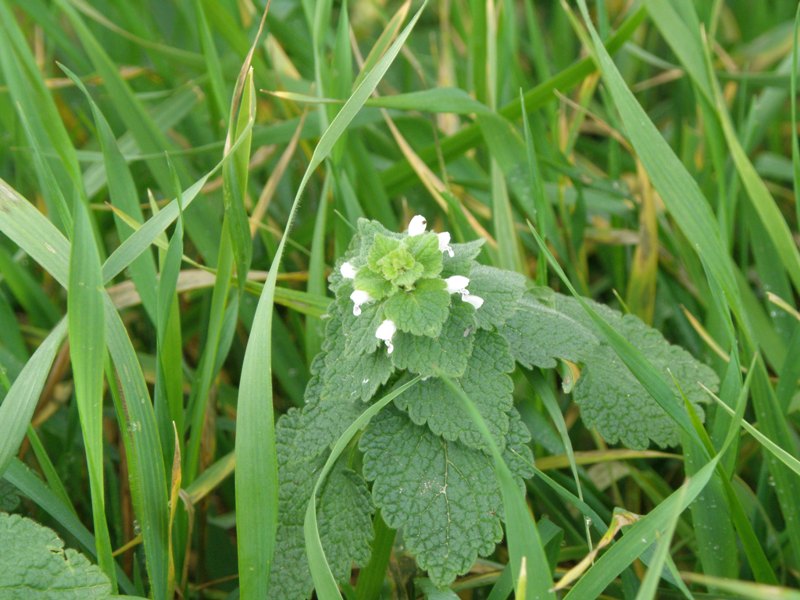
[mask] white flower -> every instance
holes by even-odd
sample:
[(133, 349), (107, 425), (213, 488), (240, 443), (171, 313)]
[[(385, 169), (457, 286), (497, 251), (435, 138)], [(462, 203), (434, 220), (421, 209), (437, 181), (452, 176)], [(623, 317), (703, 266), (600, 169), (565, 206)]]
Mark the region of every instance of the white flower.
[(356, 270), (354, 266), (349, 262), (344, 262), (340, 268), (340, 272), (341, 276), (345, 279), (354, 279), (356, 275)]
[(466, 293), (468, 294), (462, 295), (462, 300), (472, 305), (476, 310), (480, 308), (484, 303), (484, 299), (479, 296)]
[(368, 292), (361, 290), (355, 290), (351, 293), (350, 298), (354, 302), (353, 312), (354, 316), (359, 316), (361, 313), (361, 306), (373, 300), (371, 296)]
[(427, 223), (426, 219), (421, 215), (416, 215), (410, 220), (408, 227), (408, 236), (415, 236), (423, 234), (425, 232)]
[(447, 292), (451, 294), (458, 293), (464, 296), (469, 294), (467, 287), (470, 280), (466, 276), (455, 275), (444, 279), (447, 287)]
[(454, 250), (450, 244), (451, 236), (448, 232), (442, 232), (437, 234), (439, 246), (439, 250), (442, 252), (446, 252), (451, 258), (454, 257)]
[(376, 338), (385, 342), (387, 347), (387, 354), (391, 354), (394, 348), (392, 341), (394, 335), (397, 329), (395, 323), (391, 320), (386, 319), (378, 327), (375, 333)]

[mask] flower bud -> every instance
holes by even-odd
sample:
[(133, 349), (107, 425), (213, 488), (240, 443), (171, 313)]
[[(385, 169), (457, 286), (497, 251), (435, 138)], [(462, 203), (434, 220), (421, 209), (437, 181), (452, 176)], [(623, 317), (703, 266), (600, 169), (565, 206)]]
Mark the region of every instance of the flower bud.
[(408, 236), (415, 236), (420, 235), (424, 233), (426, 229), (427, 223), (426, 219), (421, 215), (416, 215), (410, 220), (408, 228)]

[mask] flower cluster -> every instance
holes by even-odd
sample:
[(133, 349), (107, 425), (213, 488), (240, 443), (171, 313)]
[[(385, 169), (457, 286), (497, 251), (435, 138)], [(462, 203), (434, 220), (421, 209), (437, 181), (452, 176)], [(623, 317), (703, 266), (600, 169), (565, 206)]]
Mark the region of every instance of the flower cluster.
[[(353, 281), (353, 290), (350, 296), (353, 306), (353, 316), (361, 316), (363, 306), (403, 292), (410, 293), (418, 286), (431, 280), (438, 281), (442, 293), (458, 294), (463, 301), (478, 309), (483, 305), (484, 299), (468, 291), (469, 278), (462, 275), (453, 275), (443, 279), (439, 277), (442, 269), (442, 255), (455, 256), (450, 233), (446, 232), (435, 234), (426, 231), (428, 222), (422, 215), (416, 215), (409, 222), (406, 236), (390, 237), (380, 234), (376, 235), (363, 265), (348, 261), (340, 266), (339, 272), (342, 278)], [(382, 321), (375, 331), (375, 337), (385, 343), (388, 355), (394, 351), (392, 340), (399, 327), (394, 320), (387, 318)]]

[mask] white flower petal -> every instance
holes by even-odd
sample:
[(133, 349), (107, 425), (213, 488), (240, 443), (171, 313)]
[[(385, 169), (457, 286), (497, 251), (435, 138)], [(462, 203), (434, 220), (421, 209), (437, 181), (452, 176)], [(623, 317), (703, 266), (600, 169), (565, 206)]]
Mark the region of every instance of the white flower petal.
[(480, 308), (484, 303), (484, 299), (479, 296), (470, 294), (462, 295), (462, 300), (472, 305), (476, 310)]
[(354, 279), (356, 275), (356, 270), (354, 266), (349, 262), (344, 262), (340, 268), (340, 272), (341, 276), (345, 279)]
[(375, 333), (375, 337), (380, 340), (385, 341), (390, 341), (393, 337), (397, 330), (395, 323), (391, 320), (386, 319), (378, 327)]
[(466, 276), (455, 275), (445, 279), (448, 293), (452, 294), (455, 293), (459, 293), (463, 295), (468, 294), (467, 288), (470, 280)]
[(427, 224), (427, 220), (421, 215), (416, 215), (410, 220), (408, 228), (408, 236), (415, 236), (423, 234), (425, 232)]
[(386, 319), (378, 327), (375, 333), (376, 338), (385, 342), (387, 349), (387, 354), (391, 354), (394, 349), (392, 339), (397, 330), (395, 323), (391, 320)]
[(372, 301), (373, 299), (368, 292), (361, 290), (355, 290), (351, 293), (350, 298), (354, 302), (353, 312), (354, 316), (359, 316), (361, 313), (361, 306), (366, 303)]
[(446, 252), (451, 258), (454, 257), (454, 252), (452, 246), (450, 245), (451, 237), (450, 232), (442, 232), (437, 234), (439, 246), (439, 250), (442, 252)]

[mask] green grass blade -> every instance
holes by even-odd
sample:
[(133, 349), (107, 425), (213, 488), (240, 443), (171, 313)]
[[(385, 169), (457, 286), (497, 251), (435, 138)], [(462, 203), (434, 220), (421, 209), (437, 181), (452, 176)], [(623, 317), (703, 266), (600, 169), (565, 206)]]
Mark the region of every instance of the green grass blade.
[(0, 178), (0, 229), (5, 235), (51, 275), (65, 289), (68, 281), (70, 248), (69, 243), (62, 233), (31, 204), (6, 182)]
[(157, 600), (165, 600), (169, 597), (168, 586), (169, 557), (168, 552), (168, 532), (169, 500), (162, 448), (150, 395), (137, 357), (125, 327), (110, 299), (107, 295), (104, 300), (104, 315), (106, 326), (106, 341), (116, 375), (112, 389), (117, 416), (126, 451), (131, 491), (134, 510), (141, 528), (151, 594)]
[(576, 600), (599, 597), (608, 584), (631, 563), (649, 548), (656, 541), (665, 535), (676, 515), (682, 513), (704, 488), (713, 474), (719, 459), (718, 455), (702, 468), (679, 489), (662, 502), (648, 514), (626, 529), (622, 539), (618, 541), (592, 565), (564, 598), (564, 600)]
[[(797, 79), (798, 50), (798, 35), (800, 32), (800, 6), (799, 4), (795, 16), (793, 34), (790, 86), (791, 123), (792, 127), (792, 131), (796, 131), (798, 122), (797, 115)], [(796, 135), (792, 135), (792, 156), (793, 178), (794, 188), (796, 197), (800, 196), (800, 141)], [(800, 202), (795, 201), (795, 207), (797, 222), (800, 223)]]
[(660, 134), (629, 89), (591, 24), (584, 0), (579, 0), (579, 4), (593, 41), (593, 48), (608, 88), (633, 146), (670, 212), (687, 237), (703, 263), (712, 282), (721, 288), (733, 310), (742, 319), (743, 314), (732, 269), (712, 212), (698, 185)]
[[(678, 521), (680, 516), (680, 511), (675, 510), (672, 515), (667, 517), (667, 521), (666, 526), (656, 542), (656, 549), (653, 555), (647, 572), (635, 600), (650, 600), (657, 598), (658, 586), (665, 565), (670, 555), (670, 545)], [(687, 492), (688, 488), (682, 486), (678, 491), (677, 505), (681, 506), (684, 502), (684, 497)]]
[[(62, 69), (89, 101), (100, 141), (107, 178), (110, 197), (113, 205), (138, 222), (144, 221), (135, 184), (129, 168), (117, 145), (114, 135), (105, 117), (79, 78), (63, 65)], [(156, 296), (155, 298), (156, 276), (155, 264), (151, 254), (148, 252), (141, 255), (128, 266), (131, 278), (135, 283), (144, 307), (153, 322), (155, 320)], [(131, 228), (120, 219), (115, 212), (115, 224), (120, 238), (123, 242), (131, 233)]]
[[(116, 111), (136, 140), (139, 147), (146, 156), (145, 162), (162, 190), (172, 190), (172, 178), (166, 163), (163, 159), (163, 153), (174, 148), (174, 145), (158, 126), (125, 80), (121, 76), (118, 69), (104, 48), (72, 5), (66, 0), (56, 0), (56, 4), (73, 27), (95, 68), (101, 76), (106, 89), (115, 106)], [(200, 253), (206, 257), (213, 257), (216, 252), (215, 244), (216, 240), (210, 233), (214, 231), (218, 220), (210, 211), (211, 207), (207, 206), (187, 212), (187, 232), (197, 246)], [(181, 180), (190, 180), (189, 174), (182, 163), (177, 165)]]
[(17, 377), (0, 405), (0, 474), (4, 472), (19, 449), (32, 416), (56, 354), (66, 334), (66, 321), (62, 320), (56, 328), (49, 334), (23, 368)]
[[(500, 115), (510, 120), (518, 118), (524, 110), (530, 113), (552, 101), (554, 89), (565, 92), (581, 82), (595, 70), (591, 58), (587, 57), (578, 61), (558, 74), (525, 92), (522, 102), (514, 100), (499, 110)], [(429, 166), (434, 165), (440, 156), (446, 160), (451, 160), (479, 144), (481, 137), (480, 125), (474, 124), (462, 128), (456, 133), (442, 140), (438, 146), (429, 146), (416, 153)], [(415, 182), (415, 173), (408, 161), (402, 160), (384, 171), (382, 178), (387, 193), (394, 195), (399, 193)], [(646, 16), (645, 7), (640, 7), (629, 15), (607, 42), (608, 52), (614, 52), (620, 49), (633, 35)]]
[(225, 153), (223, 169), (223, 201), (225, 212), (225, 222), (231, 242), (236, 266), (237, 280), (240, 292), (243, 291), (252, 258), (252, 241), (247, 213), (245, 208), (252, 135), (252, 124), (255, 118), (255, 90), (253, 80), (253, 70), (249, 67), (242, 83), (241, 96), (237, 105), (234, 99), (235, 109), (231, 110), (226, 148), (233, 145), (233, 141), (239, 141), (234, 151)]
[(103, 365), (105, 357), (105, 337), (102, 301), (103, 293), (100, 259), (90, 224), (86, 207), (77, 201), (74, 208), (74, 233), (70, 257), (69, 282), (67, 300), (70, 350), (76, 399), (86, 454), (91, 492), (92, 512), (99, 565), (114, 584), (115, 580), (111, 545), (106, 518), (103, 464)]

